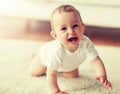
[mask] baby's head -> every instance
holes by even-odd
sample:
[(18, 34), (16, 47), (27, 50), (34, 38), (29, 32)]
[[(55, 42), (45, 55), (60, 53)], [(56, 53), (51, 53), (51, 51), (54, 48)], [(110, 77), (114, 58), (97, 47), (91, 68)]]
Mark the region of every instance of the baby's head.
[(79, 20), (80, 20), (82, 24), (82, 19), (79, 12), (76, 8), (71, 5), (62, 5), (58, 7), (52, 12), (52, 13), (50, 21), (51, 27), (51, 28), (54, 32), (54, 21), (53, 20), (55, 15), (60, 13), (67, 12), (72, 12), (78, 15), (79, 16)]
[(51, 20), (50, 21), (52, 30), (51, 32), (51, 36), (55, 39), (59, 40), (60, 42), (65, 48), (70, 50), (73, 51), (76, 49), (77, 49), (79, 43), (82, 39), (85, 29), (85, 25), (83, 23), (80, 15), (78, 10), (73, 7), (74, 6), (68, 5), (62, 5), (60, 6), (54, 10), (51, 16)]

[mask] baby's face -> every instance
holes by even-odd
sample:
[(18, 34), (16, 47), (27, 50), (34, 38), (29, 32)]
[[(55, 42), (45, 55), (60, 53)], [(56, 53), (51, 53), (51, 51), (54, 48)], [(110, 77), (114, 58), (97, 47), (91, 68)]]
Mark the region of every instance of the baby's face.
[(53, 23), (55, 36), (54, 38), (60, 41), (63, 46), (67, 49), (71, 51), (75, 51), (78, 47), (78, 45), (82, 39), (85, 28), (85, 26), (81, 21), (78, 14), (73, 12), (63, 12), (61, 13), (56, 13), (53, 18)]

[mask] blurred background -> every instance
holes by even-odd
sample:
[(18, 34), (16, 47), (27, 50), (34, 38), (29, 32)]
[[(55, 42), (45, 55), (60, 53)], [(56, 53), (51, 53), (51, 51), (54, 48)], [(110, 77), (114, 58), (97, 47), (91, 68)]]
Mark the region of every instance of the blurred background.
[(89, 36), (92, 41), (96, 44), (103, 45), (120, 46), (120, 0), (74, 0), (0, 0), (0, 38), (8, 38), (13, 39), (15, 38), (20, 39), (37, 40), (41, 41), (42, 40), (47, 41), (52, 40), (51, 36), (49, 34), (50, 30), (51, 30), (49, 21), (52, 11), (57, 7), (62, 4), (70, 4), (74, 6), (79, 10), (82, 17), (83, 21), (87, 26), (86, 30), (85, 35)]

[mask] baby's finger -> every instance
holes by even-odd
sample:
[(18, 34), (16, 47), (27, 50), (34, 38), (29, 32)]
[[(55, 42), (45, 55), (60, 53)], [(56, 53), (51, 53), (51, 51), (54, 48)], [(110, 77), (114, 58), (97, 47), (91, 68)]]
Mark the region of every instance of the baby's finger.
[(100, 78), (98, 77), (96, 77), (95, 80), (100, 81)]
[(108, 88), (112, 89), (112, 87), (111, 83), (107, 80), (105, 80), (103, 84), (103, 85), (108, 87)]
[(104, 80), (98, 77), (95, 79), (100, 82), (102, 85), (104, 82)]
[(112, 86), (110, 82), (108, 81), (107, 87), (108, 86), (111, 90), (112, 88)]
[(108, 85), (108, 81), (106, 80), (104, 80), (103, 85), (106, 86)]

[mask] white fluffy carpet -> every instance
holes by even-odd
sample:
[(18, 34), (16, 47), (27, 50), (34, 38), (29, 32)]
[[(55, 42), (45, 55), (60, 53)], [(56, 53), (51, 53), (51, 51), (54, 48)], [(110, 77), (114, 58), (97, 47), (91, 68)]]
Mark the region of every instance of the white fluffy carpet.
[[(0, 39), (0, 94), (47, 94), (47, 89), (46, 80), (45, 76), (41, 77), (31, 77), (28, 73), (28, 68), (32, 58), (31, 59), (31, 55), (33, 52), (37, 52), (38, 48), (45, 42), (35, 41), (25, 40), (5, 39)], [(103, 86), (94, 80), (95, 74), (90, 65), (89, 62), (85, 61), (79, 68), (80, 73), (80, 77), (78, 78), (73, 79), (69, 79), (59, 76), (58, 79), (59, 85), (61, 89), (61, 90), (69, 92), (71, 94), (120, 94), (120, 47), (114, 47), (95, 45), (97, 46), (95, 46), (104, 62), (104, 64), (105, 64), (108, 76), (108, 78), (111, 82), (113, 86), (113, 89), (111, 90)]]

